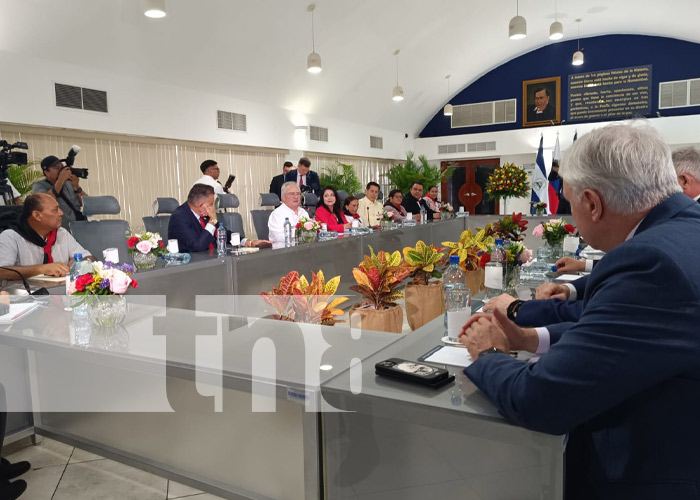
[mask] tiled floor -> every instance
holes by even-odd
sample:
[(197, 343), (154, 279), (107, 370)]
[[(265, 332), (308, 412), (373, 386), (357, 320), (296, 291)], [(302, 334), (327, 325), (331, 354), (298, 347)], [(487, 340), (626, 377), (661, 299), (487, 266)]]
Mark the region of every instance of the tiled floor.
[(27, 482), (28, 487), (20, 500), (160, 500), (186, 498), (196, 500), (221, 500), (216, 497), (164, 478), (148, 473), (50, 439), (44, 438), (40, 444), (25, 447), (6, 457), (12, 462), (27, 460), (31, 462), (33, 468), (21, 477)]

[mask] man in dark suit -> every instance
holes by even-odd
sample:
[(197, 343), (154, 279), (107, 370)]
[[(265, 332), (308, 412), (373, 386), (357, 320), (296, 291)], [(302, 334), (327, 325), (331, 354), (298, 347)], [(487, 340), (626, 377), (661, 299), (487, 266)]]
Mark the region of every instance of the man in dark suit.
[[(572, 206), (572, 214), (583, 237), (594, 247), (608, 252), (586, 281), (579, 321), (545, 339), (531, 331), (519, 328), (498, 310), (491, 315), (473, 315), (459, 337), (475, 360), (464, 372), (498, 407), (502, 414), (523, 427), (553, 434), (567, 434), (565, 490), (567, 499), (697, 499), (700, 491), (700, 427), (696, 423), (700, 400), (700, 345), (697, 322), (700, 312), (700, 267), (688, 263), (700, 244), (700, 206), (680, 193), (668, 148), (655, 130), (628, 125), (612, 125), (590, 132), (569, 149), (562, 164), (562, 177), (566, 178), (565, 193)], [(543, 342), (552, 345), (537, 363), (524, 363), (502, 353), (514, 349), (538, 350)]]
[(312, 192), (320, 197), (321, 193), (321, 189), (319, 177), (317, 173), (310, 170), (310, 160), (305, 157), (300, 158), (300, 159), (296, 170), (291, 170), (285, 174), (284, 182), (294, 182), (299, 186), (302, 193)]
[(284, 181), (285, 176), (289, 171), (293, 169), (293, 163), (289, 161), (286, 161), (283, 166), (283, 173), (277, 176), (273, 177), (270, 184), (269, 192), (277, 195), (281, 201), (281, 188)]
[(549, 121), (556, 119), (556, 110), (550, 103), (550, 95), (549, 90), (545, 87), (538, 87), (534, 93), (534, 106), (529, 107), (527, 111), (527, 118), (528, 122)]
[(690, 148), (684, 148), (674, 151), (672, 157), (675, 169), (678, 177), (678, 181), (685, 194), (700, 203), (700, 152), (696, 149)]
[(427, 215), (427, 220), (432, 220), (435, 212), (429, 208), (426, 202), (423, 198), (424, 187), (421, 182), (414, 182), (411, 186), (409, 192), (404, 197), (401, 204), (406, 210), (407, 213), (413, 214), (414, 218), (417, 214), (420, 218), (420, 210), (422, 206), (425, 210)]

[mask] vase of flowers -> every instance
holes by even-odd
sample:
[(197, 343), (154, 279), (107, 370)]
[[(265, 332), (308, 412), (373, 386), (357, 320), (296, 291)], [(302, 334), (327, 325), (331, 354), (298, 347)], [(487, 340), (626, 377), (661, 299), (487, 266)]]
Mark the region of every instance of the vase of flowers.
[(167, 254), (167, 251), (159, 233), (146, 232), (140, 233), (132, 233), (128, 234), (127, 239), (128, 252), (132, 255), (133, 260), (136, 270), (144, 270), (154, 268), (158, 256)]
[[(533, 253), (520, 241), (511, 241), (504, 244), (504, 249), (506, 253), (506, 268), (504, 271), (503, 292), (518, 298), (517, 289), (520, 282), (520, 267), (531, 259)], [(491, 261), (491, 253), (496, 245), (489, 245), (486, 250), (480, 253), (480, 267), (485, 268), (487, 263)]]
[(387, 210), (383, 210), (379, 221), (381, 230), (391, 230), (393, 227), (393, 222), (394, 220), (392, 215)]
[(442, 205), (441, 203), (439, 210), (440, 210), (441, 218), (444, 219), (449, 219), (454, 217), (454, 210), (452, 205), (448, 203), (443, 203)]
[(512, 163), (505, 163), (502, 167), (496, 168), (487, 180), (486, 187), (486, 195), (490, 198), (496, 200), (503, 198), (506, 207), (504, 211), (507, 212), (507, 199), (511, 197), (519, 198), (527, 196), (530, 192), (530, 187), (527, 181), (527, 174), (523, 168)]
[(534, 228), (532, 234), (536, 237), (542, 237), (545, 241), (546, 246), (550, 247), (549, 258), (549, 263), (554, 263), (563, 257), (563, 244), (564, 238), (568, 235), (574, 234), (576, 228), (572, 225), (567, 223), (561, 219), (553, 219), (545, 223), (542, 223)]
[(121, 324), (126, 317), (127, 309), (125, 294), (129, 288), (138, 288), (138, 283), (131, 276), (134, 271), (134, 267), (128, 264), (119, 266), (110, 262), (94, 262), (92, 266), (92, 271), (76, 278), (74, 295), (82, 295), (86, 298), (77, 305), (86, 304), (88, 316), (92, 324), (99, 327), (113, 327)]
[(546, 214), (547, 204), (546, 202), (531, 202), (531, 206), (535, 216), (543, 216)]
[(295, 232), (297, 237), (301, 242), (306, 243), (310, 243), (314, 241), (321, 226), (319, 222), (315, 220), (310, 219), (306, 217), (301, 217), (295, 227)]

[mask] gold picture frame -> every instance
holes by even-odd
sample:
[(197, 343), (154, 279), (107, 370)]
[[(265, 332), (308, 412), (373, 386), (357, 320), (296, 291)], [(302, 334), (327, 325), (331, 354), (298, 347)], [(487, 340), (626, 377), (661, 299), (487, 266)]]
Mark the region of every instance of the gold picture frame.
[(522, 127), (555, 125), (561, 123), (561, 76), (552, 77), (523, 81), (522, 118)]

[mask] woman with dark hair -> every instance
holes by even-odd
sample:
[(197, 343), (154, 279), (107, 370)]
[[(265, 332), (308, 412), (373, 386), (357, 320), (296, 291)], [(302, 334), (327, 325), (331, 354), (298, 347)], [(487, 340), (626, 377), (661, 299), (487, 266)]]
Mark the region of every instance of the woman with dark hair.
[(422, 199), (426, 202), (428, 208), (435, 212), (439, 212), (440, 204), (437, 200), (438, 194), (438, 189), (436, 185), (432, 185), (428, 187), (426, 196)]
[(324, 188), (317, 204), (317, 209), (315, 215), (315, 219), (321, 223), (326, 223), (328, 231), (335, 231), (341, 233), (347, 228), (351, 228), (351, 223), (347, 221), (341, 209), (340, 201), (336, 190), (329, 186)]
[(409, 218), (406, 209), (402, 205), (403, 196), (402, 192), (398, 189), (394, 189), (389, 192), (388, 198), (384, 205), (387, 212), (393, 217), (394, 221), (402, 221)]
[(346, 220), (352, 222), (356, 220), (360, 226), (364, 225), (360, 216), (358, 212), (359, 210), (359, 199), (354, 196), (350, 195), (344, 201), (344, 205), (343, 212), (345, 216)]

